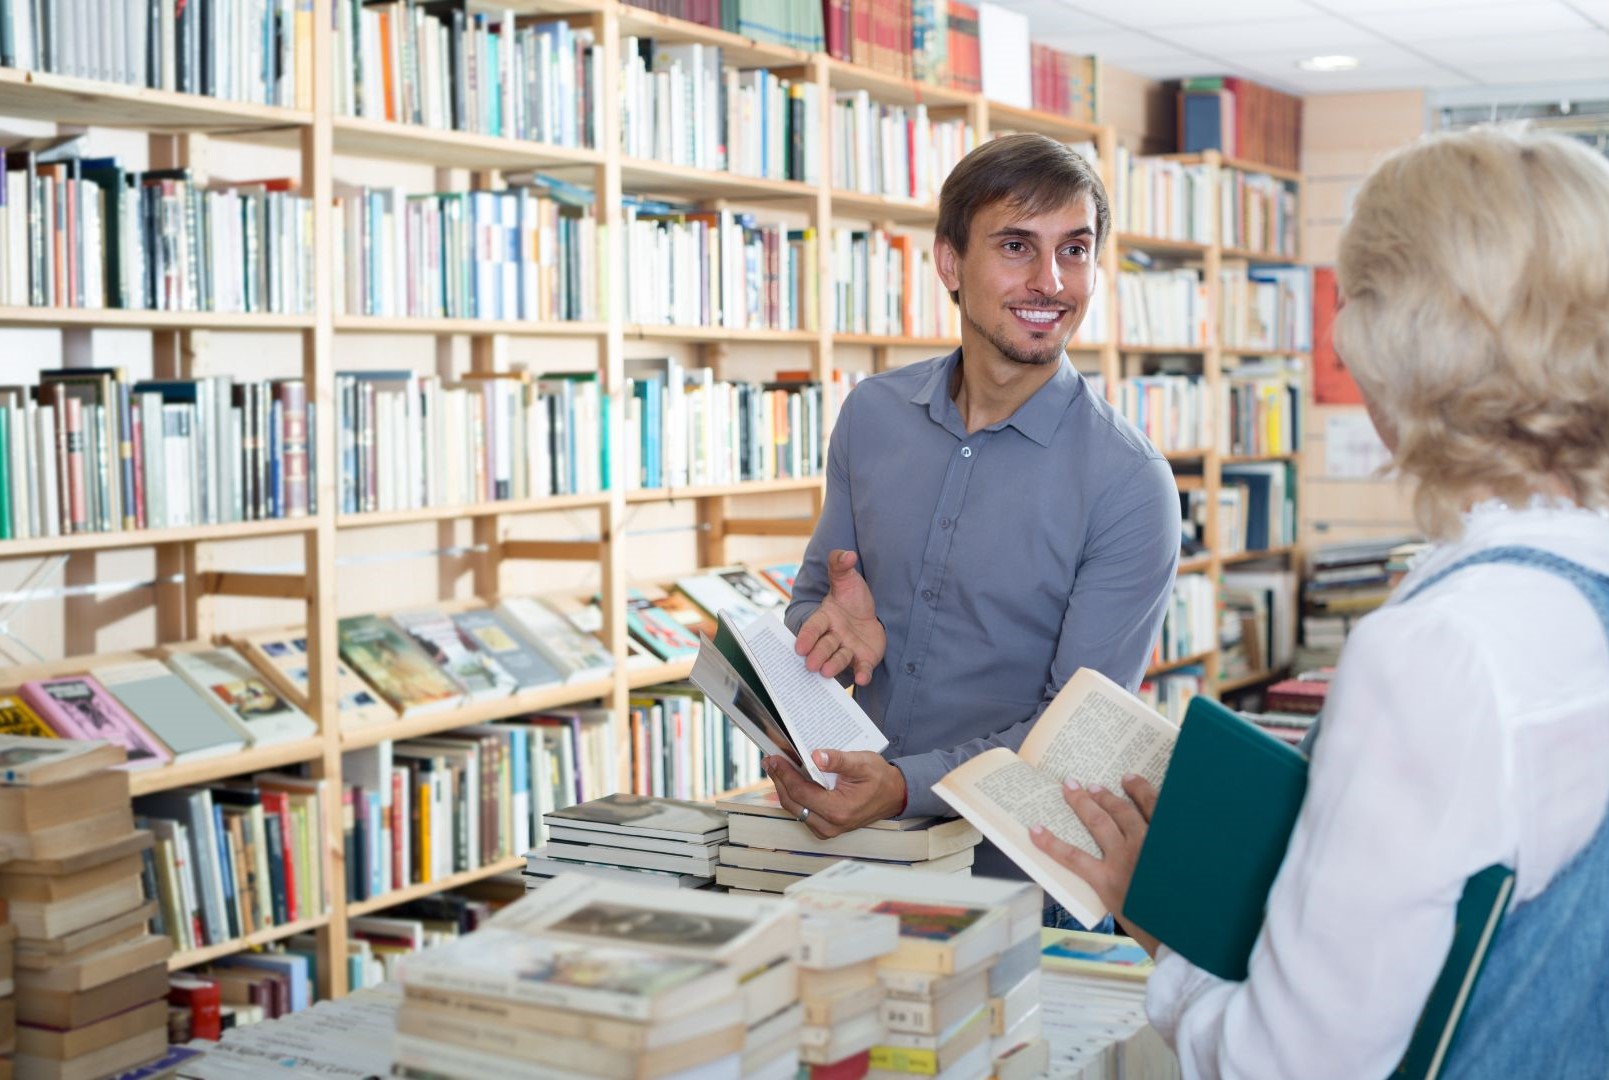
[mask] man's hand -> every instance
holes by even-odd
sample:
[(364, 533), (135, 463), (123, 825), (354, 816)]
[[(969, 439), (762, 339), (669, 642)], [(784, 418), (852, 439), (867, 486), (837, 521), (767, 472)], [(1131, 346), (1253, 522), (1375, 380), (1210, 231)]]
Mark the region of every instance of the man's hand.
[(857, 556), (854, 551), (835, 549), (828, 556), (829, 590), (816, 611), (801, 626), (796, 639), (796, 653), (806, 656), (807, 668), (833, 678), (852, 666), (856, 685), (867, 685), (886, 648), (886, 633), (875, 613), (875, 603), (870, 589), (864, 578), (855, 571)]
[(828, 790), (800, 771), (786, 758), (775, 756), (765, 758), (764, 767), (774, 782), (782, 805), (797, 818), (803, 810), (809, 810), (804, 823), (820, 838), (827, 839), (877, 821), (897, 816), (906, 806), (906, 784), (901, 771), (876, 752), (819, 750), (814, 753), (816, 766), (837, 775), (836, 788)]
[[(1124, 777), (1123, 785), (1128, 798), (1095, 785), (1085, 789), (1072, 780), (1063, 785), (1064, 799), (1093, 836), (1103, 854), (1099, 858), (1061, 840), (1041, 825), (1029, 830), (1035, 844), (1090, 885), (1105, 906), (1121, 921), (1124, 902), (1157, 800), (1157, 790), (1149, 781), (1137, 776)], [(1125, 922), (1123, 928), (1154, 956), (1157, 942), (1141, 929)]]

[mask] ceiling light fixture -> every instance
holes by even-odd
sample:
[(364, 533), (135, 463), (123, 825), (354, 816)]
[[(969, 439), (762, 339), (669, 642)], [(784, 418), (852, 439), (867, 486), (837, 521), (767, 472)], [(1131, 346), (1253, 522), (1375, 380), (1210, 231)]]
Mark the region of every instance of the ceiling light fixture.
[(1356, 56), (1338, 55), (1319, 55), (1297, 61), (1296, 66), (1306, 71), (1323, 72), (1336, 72), (1356, 69), (1360, 63)]

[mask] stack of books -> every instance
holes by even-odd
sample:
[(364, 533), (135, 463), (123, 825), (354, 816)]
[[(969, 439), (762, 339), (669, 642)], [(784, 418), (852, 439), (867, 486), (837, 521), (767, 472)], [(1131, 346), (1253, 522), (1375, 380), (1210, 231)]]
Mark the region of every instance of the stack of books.
[(870, 1050), (868, 1076), (876, 1080), (907, 1080), (911, 1077), (982, 1078), (1008, 1063), (1014, 1071), (1033, 1064), (1040, 1074), (1048, 1067), (1048, 1049), (1041, 1036), (1039, 954), (1043, 899), (1041, 889), (1030, 883), (907, 871), (843, 862), (788, 890), (805, 911), (844, 911), (896, 915), (900, 924), (898, 948), (876, 961), (879, 978), (888, 993), (881, 1007), (886, 1033)]
[[(323, 1075), (347, 1077), (405, 1075), (391, 1072), (391, 1044), (402, 994), (397, 984), (389, 983), (382, 987), (355, 991), (341, 998), (322, 1002), (278, 1020), (223, 1030), (217, 1042), (170, 1048), (170, 1057), (182, 1077)], [(506, 1066), (498, 1075), (508, 1075)]]
[(621, 793), (546, 813), (547, 843), (526, 853), (527, 888), (536, 889), (561, 873), (572, 872), (627, 884), (689, 889), (707, 887), (714, 879), (718, 851), (728, 836), (727, 814), (703, 804), (672, 799)]
[(915, 818), (879, 821), (825, 841), (783, 808), (774, 788), (736, 794), (715, 804), (728, 815), (728, 841), (720, 847), (715, 879), (718, 884), (740, 893), (779, 894), (798, 882), (837, 863), (847, 861), (951, 875), (968, 875), (981, 834), (963, 819)]
[[(1144, 1007), (1147, 981), (1155, 965), (1141, 946), (1127, 937), (1048, 929), (1041, 930), (1043, 1002), (1041, 1007), (1043, 1032), (1057, 1063), (1057, 1076), (1077, 1080), (1103, 1080), (1115, 1076), (1137, 1076), (1155, 1080), (1175, 1080), (1180, 1074), (1177, 1058), (1148, 1023)], [(996, 1062), (997, 1080), (1020, 1080), (1046, 1071), (1042, 1060), (1031, 1072), (1026, 1066), (1036, 1063), (1019, 1052)]]
[[(14, 969), (16, 929), (9, 921), (7, 912), (0, 911), (0, 1076), (8, 1078), (13, 1074), (13, 1056), (16, 1044), (16, 1011), (14, 995)], [(9, 857), (0, 851), (0, 866)]]
[(1307, 578), (1303, 585), (1302, 640), (1305, 652), (1301, 667), (1316, 667), (1334, 664), (1354, 623), (1383, 604), (1414, 558), (1426, 547), (1423, 541), (1405, 536), (1322, 546), (1309, 556)]
[(16, 1067), (22, 1075), (82, 1080), (118, 1073), (160, 1056), (167, 1046), (167, 960), (173, 949), (168, 938), (147, 931), (154, 908), (142, 891), (142, 853), (153, 843), (150, 833), (133, 829), (128, 773), (114, 767), (125, 759), (120, 748), (105, 742), (84, 743), (10, 737), (0, 739), (0, 842), (13, 857), (0, 868), (0, 891), (15, 929)]
[(900, 920), (893, 914), (828, 911), (808, 911), (801, 916), (800, 993), (805, 1023), (799, 1036), (801, 1060), (810, 1067), (811, 1080), (858, 1080), (870, 1070), (870, 1049), (883, 1041), (887, 1031), (882, 1010), (886, 992), (877, 975), (878, 960), (893, 953), (899, 945)]
[(799, 946), (799, 919), (794, 905), (690, 891), (655, 890), (565, 873), (497, 914), (484, 929), (403, 961), (400, 978), (405, 997), (398, 1013), (394, 1076), (504, 1076), (520, 1058), (557, 1073), (618, 1077), (691, 1075), (793, 1078), (797, 1069), (797, 977), (792, 959)]

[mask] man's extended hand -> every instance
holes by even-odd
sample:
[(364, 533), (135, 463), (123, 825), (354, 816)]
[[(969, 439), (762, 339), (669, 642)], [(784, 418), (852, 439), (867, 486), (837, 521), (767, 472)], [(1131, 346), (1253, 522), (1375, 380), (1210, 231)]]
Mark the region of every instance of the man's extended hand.
[(906, 806), (906, 785), (902, 772), (876, 752), (819, 750), (814, 753), (816, 766), (837, 775), (836, 788), (828, 790), (800, 771), (786, 758), (775, 756), (766, 758), (764, 766), (774, 781), (782, 806), (797, 817), (803, 809), (810, 810), (804, 822), (820, 838), (827, 839), (877, 821), (897, 816)]
[(870, 589), (863, 576), (855, 571), (857, 556), (854, 551), (836, 549), (828, 555), (829, 590), (817, 609), (801, 626), (796, 638), (796, 653), (806, 656), (807, 668), (833, 678), (852, 666), (856, 685), (867, 685), (886, 648), (886, 633), (875, 612), (875, 603)]

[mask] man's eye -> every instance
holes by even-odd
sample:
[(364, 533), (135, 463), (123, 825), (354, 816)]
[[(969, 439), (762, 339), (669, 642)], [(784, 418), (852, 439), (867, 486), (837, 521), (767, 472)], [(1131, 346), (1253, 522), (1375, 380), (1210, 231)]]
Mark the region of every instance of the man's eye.
[(1085, 254), (1087, 249), (1081, 245), (1073, 245), (1063, 250), (1063, 254), (1072, 257), (1081, 257)]
[(1004, 249), (1012, 253), (1017, 253), (1026, 250), (1025, 245), (1019, 241), (1007, 241), (1004, 245)]

